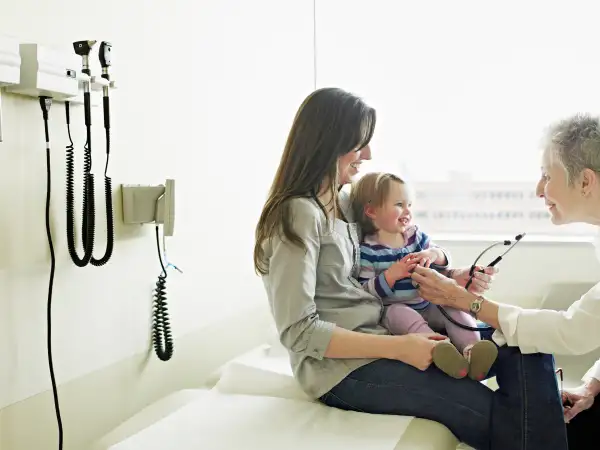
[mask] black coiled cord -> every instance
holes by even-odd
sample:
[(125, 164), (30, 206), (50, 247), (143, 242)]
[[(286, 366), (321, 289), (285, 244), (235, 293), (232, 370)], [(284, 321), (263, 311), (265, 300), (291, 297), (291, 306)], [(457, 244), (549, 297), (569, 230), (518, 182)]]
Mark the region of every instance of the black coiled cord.
[(102, 258), (96, 259), (93, 255), (96, 219), (95, 214), (95, 196), (94, 177), (91, 172), (92, 166), (91, 131), (91, 110), (89, 93), (84, 93), (85, 118), (86, 130), (86, 143), (84, 147), (83, 196), (82, 239), (84, 254), (82, 258), (78, 256), (75, 243), (75, 217), (74, 194), (74, 146), (71, 135), (70, 126), (70, 107), (69, 102), (65, 102), (65, 109), (68, 135), (70, 144), (66, 147), (67, 207), (67, 240), (69, 253), (75, 265), (85, 267), (89, 262), (94, 266), (103, 266), (109, 261), (113, 253), (114, 241), (114, 216), (112, 200), (112, 183), (111, 178), (107, 176), (110, 150), (110, 132), (108, 102), (106, 97), (104, 104), (104, 122), (106, 134), (106, 152), (107, 156), (104, 174), (106, 212), (107, 240), (105, 252)]
[[(109, 261), (112, 255), (114, 246), (114, 215), (112, 199), (112, 182), (111, 178), (107, 176), (110, 152), (110, 129), (107, 124), (108, 101), (105, 101), (105, 125), (106, 147), (106, 161), (104, 173), (105, 196), (106, 214), (106, 220), (107, 238), (105, 252), (102, 258), (96, 259), (92, 256), (90, 261), (93, 266), (103, 266)], [(91, 193), (92, 201), (94, 196)], [(105, 97), (103, 98), (106, 100), (109, 98)], [(91, 189), (93, 192), (93, 184)]]
[[(71, 135), (70, 126), (70, 109), (69, 102), (65, 102), (65, 108), (68, 136), (70, 144), (66, 148), (66, 188), (67, 238), (68, 250), (74, 264), (79, 267), (84, 267), (90, 262), (92, 255), (93, 245), (87, 246), (84, 243), (84, 255), (80, 258), (77, 252), (75, 244), (75, 235), (74, 176), (74, 146)], [(86, 142), (84, 157), (84, 188), (83, 209), (82, 232), (82, 241), (85, 243), (93, 242), (94, 238), (95, 217), (88, 218), (88, 208), (90, 207), (89, 194), (89, 186), (93, 190), (93, 175), (90, 173), (91, 169), (91, 153)], [(92, 194), (91, 201), (93, 205), (94, 198)]]
[(153, 307), (153, 328), (152, 337), (154, 349), (157, 356), (160, 360), (165, 361), (170, 360), (173, 354), (174, 348), (168, 313), (166, 291), (166, 286), (167, 272), (162, 259), (159, 235), (159, 227), (156, 225), (156, 240), (159, 259), (162, 271), (158, 278), (155, 289)]
[[(90, 261), (93, 266), (103, 266), (109, 261), (112, 255), (114, 246), (114, 215), (112, 199), (112, 182), (111, 178), (107, 176), (110, 152), (110, 124), (109, 101), (109, 97), (105, 96), (103, 98), (104, 128), (105, 128), (106, 154), (106, 161), (104, 173), (105, 196), (106, 214), (106, 220), (107, 238), (105, 252), (102, 258), (96, 259), (92, 256)], [(91, 196), (93, 201), (94, 197), (92, 184), (92, 192)], [(95, 218), (95, 208), (91, 211)], [(84, 241), (84, 248), (87, 246)]]
[(94, 177), (91, 172), (92, 164), (92, 158), (90, 140), (90, 127), (86, 127), (88, 136), (84, 148), (84, 179), (83, 200), (82, 204), (83, 208), (82, 227), (82, 244), (85, 252), (90, 254), (90, 262), (92, 257), (95, 237), (95, 190)]
[(50, 254), (51, 263), (48, 290), (47, 305), (47, 351), (49, 368), (55, 411), (58, 427), (59, 450), (63, 450), (63, 427), (59, 403), (57, 384), (54, 369), (52, 349), (52, 305), (53, 287), (56, 265), (56, 261), (51, 229), (50, 220), (51, 188), (51, 169), (50, 146), (48, 119), (48, 114), (52, 100), (47, 97), (40, 97), (39, 100), (43, 115), (46, 147), (47, 188), (46, 189), (45, 222), (46, 231)]
[(74, 145), (72, 139), (70, 128), (70, 106), (69, 102), (65, 102), (65, 110), (68, 135), (70, 144), (66, 148), (66, 181), (67, 241), (69, 253), (74, 264), (80, 267), (85, 267), (90, 261), (92, 256), (95, 226), (95, 214), (90, 215), (90, 206), (94, 206), (94, 197), (89, 195), (91, 187), (92, 195), (94, 187), (93, 176), (90, 172), (92, 165), (90, 148), (87, 141), (84, 147), (84, 171), (83, 175), (84, 185), (84, 190), (82, 220), (82, 241), (84, 245), (84, 254), (82, 258), (79, 257), (75, 245), (75, 223), (74, 174)]

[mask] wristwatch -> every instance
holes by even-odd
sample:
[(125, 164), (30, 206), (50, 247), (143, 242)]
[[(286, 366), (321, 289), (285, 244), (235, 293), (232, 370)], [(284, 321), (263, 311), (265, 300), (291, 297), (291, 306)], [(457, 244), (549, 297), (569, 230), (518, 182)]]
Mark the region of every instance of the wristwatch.
[(481, 296), (479, 296), (471, 302), (469, 306), (469, 310), (472, 316), (476, 318), (477, 320), (477, 316), (481, 309), (484, 298)]

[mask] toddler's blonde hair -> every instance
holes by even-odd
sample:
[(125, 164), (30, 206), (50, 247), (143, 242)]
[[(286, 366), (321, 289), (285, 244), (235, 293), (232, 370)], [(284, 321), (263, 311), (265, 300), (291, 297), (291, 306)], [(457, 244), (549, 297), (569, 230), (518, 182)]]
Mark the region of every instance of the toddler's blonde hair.
[(380, 207), (387, 201), (392, 183), (396, 183), (405, 184), (404, 180), (397, 176), (391, 173), (379, 172), (374, 172), (366, 174), (352, 185), (350, 197), (354, 217), (361, 228), (363, 235), (368, 235), (378, 232), (372, 220), (366, 215), (365, 210), (368, 205), (375, 207)]

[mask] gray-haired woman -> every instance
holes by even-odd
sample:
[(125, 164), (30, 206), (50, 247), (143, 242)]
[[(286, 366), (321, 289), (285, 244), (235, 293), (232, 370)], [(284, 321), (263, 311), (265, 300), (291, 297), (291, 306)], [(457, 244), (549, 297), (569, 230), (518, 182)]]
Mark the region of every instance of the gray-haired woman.
[[(566, 355), (582, 355), (600, 347), (600, 282), (565, 311), (526, 309), (498, 303), (468, 292), (451, 280), (430, 269), (418, 267), (412, 277), (422, 297), (433, 303), (472, 312), (479, 319), (495, 327), (494, 339), (498, 344), (519, 347), (522, 353), (550, 353)], [(547, 205), (553, 224), (584, 223), (600, 226), (600, 119), (586, 115), (576, 115), (551, 127), (544, 150), (541, 178), (538, 183), (536, 193)], [(599, 448), (597, 429), (600, 425), (600, 402), (593, 402), (600, 389), (600, 360), (585, 374), (581, 387), (561, 392), (570, 450)]]

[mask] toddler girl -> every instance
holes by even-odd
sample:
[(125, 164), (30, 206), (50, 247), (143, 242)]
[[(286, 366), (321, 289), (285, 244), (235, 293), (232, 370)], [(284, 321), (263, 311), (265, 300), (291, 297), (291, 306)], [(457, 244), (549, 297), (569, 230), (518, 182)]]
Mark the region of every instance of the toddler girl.
[[(359, 281), (366, 290), (383, 301), (384, 305), (383, 325), (393, 334), (426, 333), (445, 330), (451, 342), (443, 341), (433, 349), (433, 362), (442, 371), (455, 378), (469, 377), (481, 381), (487, 374), (497, 356), (497, 347), (490, 341), (481, 340), (478, 332), (466, 330), (455, 325), (446, 318), (436, 306), (419, 297), (410, 277), (411, 270), (418, 264), (438, 270), (446, 270), (449, 265), (447, 253), (432, 242), (428, 236), (412, 223), (412, 199), (407, 185), (397, 176), (387, 173), (367, 173), (353, 185), (351, 197), (355, 217), (362, 229), (363, 239), (361, 246)], [(444, 309), (456, 321), (472, 327), (476, 326), (475, 319), (468, 314), (451, 308)]]

